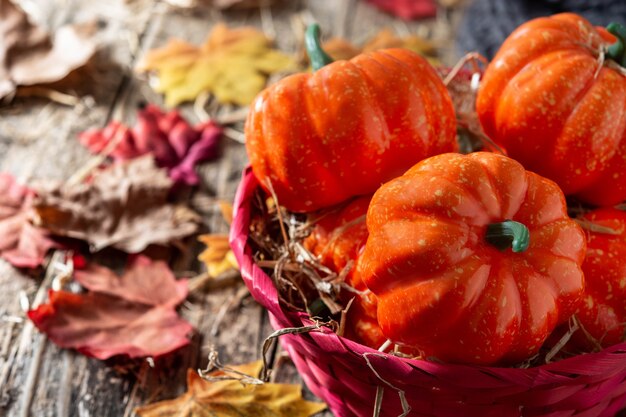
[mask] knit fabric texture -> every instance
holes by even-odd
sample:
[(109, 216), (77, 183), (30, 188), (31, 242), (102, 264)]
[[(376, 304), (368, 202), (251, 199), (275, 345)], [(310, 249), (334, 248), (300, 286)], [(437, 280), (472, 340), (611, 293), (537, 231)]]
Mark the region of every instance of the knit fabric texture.
[(471, 0), (457, 33), (457, 50), (460, 56), (472, 51), (476, 51), (491, 59), (495, 54), (503, 42), (513, 30), (523, 23), (534, 18), (564, 12), (571, 12), (579, 14), (588, 19), (593, 25), (605, 26), (612, 22), (622, 23), (626, 24), (626, 0)]

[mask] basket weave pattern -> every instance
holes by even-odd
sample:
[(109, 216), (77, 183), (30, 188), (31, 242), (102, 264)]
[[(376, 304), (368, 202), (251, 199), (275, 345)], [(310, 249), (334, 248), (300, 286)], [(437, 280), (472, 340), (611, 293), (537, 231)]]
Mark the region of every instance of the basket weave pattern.
[[(442, 364), (420, 360), (406, 359), (379, 352), (337, 335), (329, 329), (322, 327), (317, 331), (281, 336), (281, 341), (311, 391), (326, 402), (337, 417), (363, 417), (372, 415), (377, 393), (382, 388), (382, 404), (380, 416), (393, 417), (403, 415), (402, 395), (410, 407), (409, 416), (461, 417), (466, 416), (488, 417), (529, 416), (559, 417), (574, 416), (580, 417), (613, 416), (626, 405), (626, 342), (608, 348), (598, 353), (580, 355), (553, 363), (526, 369)], [(254, 298), (269, 311), (272, 326), (276, 329), (313, 325), (306, 314), (287, 311), (279, 305), (277, 290), (271, 278), (254, 263), (252, 249), (248, 242), (249, 226), (252, 213), (252, 198), (260, 187), (249, 167), (244, 173), (236, 196), (234, 217), (230, 237), (231, 245), (240, 265), (243, 278)]]

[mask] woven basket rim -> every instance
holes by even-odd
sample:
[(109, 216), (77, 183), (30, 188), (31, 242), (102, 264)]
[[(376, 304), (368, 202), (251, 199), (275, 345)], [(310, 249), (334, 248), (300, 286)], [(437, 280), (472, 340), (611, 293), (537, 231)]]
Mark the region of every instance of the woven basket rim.
[[(527, 368), (521, 368), (442, 363), (419, 359), (410, 359), (378, 351), (336, 334), (332, 330), (321, 327), (314, 340), (320, 337), (329, 337), (355, 355), (359, 356), (375, 354), (379, 357), (383, 357), (390, 364), (422, 370), (433, 375), (444, 375), (457, 374), (466, 376), (470, 375), (485, 374), (513, 383), (524, 381), (527, 386), (530, 377), (534, 384), (555, 384), (564, 378), (571, 378), (583, 375), (590, 376), (626, 371), (626, 341), (606, 348), (599, 352), (583, 354), (549, 363)], [(234, 213), (229, 240), (234, 253), (239, 263), (243, 278), (254, 298), (272, 314), (278, 323), (284, 327), (300, 327), (314, 324), (306, 313), (288, 311), (282, 308), (279, 303), (277, 290), (270, 276), (254, 263), (252, 247), (248, 243), (249, 228), (251, 215), (251, 198), (260, 186), (249, 165), (243, 170), (242, 179), (237, 191), (234, 206)], [(539, 375), (543, 377), (535, 380)], [(546, 377), (551, 375), (555, 378)]]

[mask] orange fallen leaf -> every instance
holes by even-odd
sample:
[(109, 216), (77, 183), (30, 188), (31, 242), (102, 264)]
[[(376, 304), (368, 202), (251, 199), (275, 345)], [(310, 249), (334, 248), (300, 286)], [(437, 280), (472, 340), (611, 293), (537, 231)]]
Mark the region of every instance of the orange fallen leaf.
[(204, 92), (212, 92), (219, 102), (246, 105), (264, 88), (269, 74), (293, 69), (294, 61), (291, 57), (271, 48), (271, 41), (261, 32), (251, 27), (230, 29), (224, 23), (219, 23), (213, 29), (203, 45), (196, 46), (177, 39), (172, 39), (164, 47), (149, 51), (136, 70), (143, 72), (154, 72), (157, 76), (156, 91), (165, 94), (166, 104), (171, 107), (186, 101), (192, 101)]
[[(240, 379), (233, 375), (234, 380), (219, 380), (215, 382), (208, 381), (202, 378), (194, 371), (190, 369), (187, 377), (188, 391), (179, 397), (171, 400), (163, 401), (137, 408), (135, 412), (141, 417), (206, 417), (210, 416), (231, 417), (309, 417), (325, 409), (326, 404), (307, 401), (302, 398), (300, 385), (271, 383), (257, 384), (243, 384)], [(259, 376), (262, 366), (262, 362), (259, 361), (231, 368), (237, 371), (255, 378)], [(215, 378), (230, 376), (228, 371), (217, 371), (208, 375)]]
[(363, 52), (368, 52), (381, 49), (392, 48), (403, 48), (411, 50), (424, 56), (433, 64), (438, 64), (436, 43), (422, 37), (415, 35), (411, 35), (403, 37), (395, 35), (392, 30), (385, 28), (380, 31), (366, 42), (362, 47), (356, 46), (350, 42), (342, 38), (333, 38), (323, 44), (326, 52), (335, 60), (345, 60), (350, 59)]
[(208, 273), (211, 277), (215, 277), (229, 270), (239, 270), (238, 264), (228, 242), (228, 235), (220, 234), (206, 234), (198, 237), (198, 240), (206, 245), (206, 249), (197, 258), (206, 265)]

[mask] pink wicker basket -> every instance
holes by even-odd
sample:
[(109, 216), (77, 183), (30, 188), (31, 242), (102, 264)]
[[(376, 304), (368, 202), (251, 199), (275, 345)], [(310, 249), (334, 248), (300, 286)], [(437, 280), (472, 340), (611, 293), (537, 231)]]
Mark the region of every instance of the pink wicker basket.
[[(281, 341), (311, 391), (326, 402), (336, 417), (361, 417), (373, 415), (376, 397), (382, 395), (380, 416), (434, 416), (443, 417), (478, 416), (482, 417), (535, 416), (554, 417), (577, 416), (581, 417), (614, 416), (626, 405), (626, 342), (613, 346), (601, 352), (577, 356), (541, 366), (524, 369), (440, 364), (421, 360), (412, 360), (381, 353), (337, 335), (329, 329), (320, 327), (319, 331), (281, 336)], [(259, 189), (259, 184), (248, 167), (244, 174), (236, 196), (230, 242), (239, 263), (244, 281), (255, 299), (268, 309), (272, 325), (276, 329), (307, 326), (313, 324), (305, 314), (287, 311), (279, 305), (277, 290), (271, 278), (254, 263), (252, 249), (248, 241), (249, 228), (252, 211), (252, 198)], [(407, 403), (410, 408), (409, 414), (404, 414)]]

